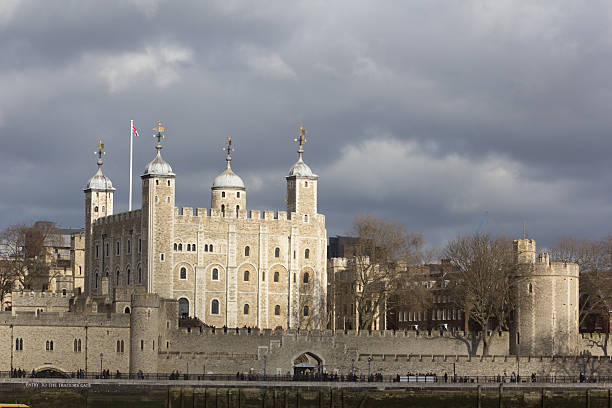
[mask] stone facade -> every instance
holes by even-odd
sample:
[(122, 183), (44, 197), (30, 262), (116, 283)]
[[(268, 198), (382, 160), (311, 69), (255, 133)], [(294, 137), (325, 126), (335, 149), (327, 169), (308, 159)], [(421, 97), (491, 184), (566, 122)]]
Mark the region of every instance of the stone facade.
[(513, 296), (517, 306), (511, 325), (510, 351), (514, 354), (525, 355), (575, 355), (579, 350), (579, 330), (578, 326), (579, 310), (579, 269), (576, 263), (551, 262), (548, 253), (542, 253), (536, 257), (536, 242), (530, 239), (514, 240), (514, 251), (516, 259), (516, 271), (514, 275)]
[(0, 372), (19, 367), (29, 372), (48, 370), (71, 372), (82, 369), (92, 373), (99, 372), (100, 368), (123, 372), (168, 373), (177, 370), (194, 374), (209, 373), (263, 372), (265, 364), (269, 375), (292, 373), (295, 361), (307, 356), (324, 371), (348, 374), (354, 368), (356, 373), (365, 374), (370, 357), (372, 371), (389, 374), (430, 371), (461, 375), (495, 375), (517, 371), (529, 373), (561, 375), (576, 375), (586, 365), (590, 374), (611, 375), (612, 363), (607, 354), (609, 339), (603, 335), (584, 335), (578, 338), (578, 348), (582, 356), (565, 357), (539, 356), (509, 356), (510, 335), (507, 331), (493, 337), (489, 356), (482, 356), (482, 342), (478, 333), (450, 333), (403, 331), (334, 331), (233, 329), (194, 327), (179, 327), (178, 302), (140, 291), (131, 292), (126, 288), (119, 288), (116, 301), (106, 297), (78, 298), (70, 312), (60, 313), (1, 312), (0, 320)]
[[(545, 253), (536, 260), (534, 240), (515, 240), (516, 265), (514, 294), (518, 307), (512, 330), (494, 335), (489, 348), (490, 356), (482, 356), (482, 342), (479, 333), (398, 330), (392, 331), (311, 330), (320, 328), (326, 314), (326, 293), (327, 289), (325, 217), (317, 212), (317, 177), (302, 160), (304, 134), (302, 130), (298, 162), (292, 168), (287, 179), (287, 211), (246, 211), (246, 189), (229, 166), (213, 183), (210, 208), (175, 207), (175, 173), (161, 157), (161, 131), (158, 135), (157, 155), (142, 175), (142, 209), (113, 215), (114, 187), (102, 173), (102, 142), (99, 150), (98, 171), (85, 188), (85, 237), (73, 239), (74, 248), (84, 245), (84, 295), (73, 297), (69, 294), (13, 293), (16, 307), (10, 312), (0, 312), (0, 372), (16, 368), (37, 372), (51, 370), (67, 373), (82, 369), (93, 374), (103, 369), (130, 373), (189, 372), (193, 374), (251, 372), (277, 374), (291, 373), (296, 362), (310, 362), (326, 372), (365, 374), (366, 370), (388, 374), (430, 371), (461, 375), (496, 375), (514, 371), (514, 367), (539, 374), (575, 375), (588, 361), (590, 373), (611, 374), (612, 364), (608, 356), (608, 337), (577, 335), (578, 270), (576, 265), (551, 263)], [(209, 327), (196, 320), (178, 318), (185, 315), (197, 317)], [(559, 358), (559, 353), (576, 355)], [(345, 264), (333, 264), (340, 270)], [(74, 252), (75, 266), (79, 252)]]
[(142, 209), (112, 216), (113, 189), (86, 189), (86, 231), (85, 235), (86, 257), (86, 295), (101, 295), (101, 279), (108, 276), (111, 295), (118, 286), (144, 286), (147, 292), (159, 294), (163, 298), (181, 300), (182, 314), (196, 317), (213, 326), (275, 328), (319, 328), (325, 315), (326, 305), (326, 240), (325, 217), (317, 212), (317, 176), (310, 174), (290, 174), (287, 178), (287, 212), (246, 210), (246, 188), (222, 183), (227, 180), (240, 179), (229, 168), (221, 176), (221, 182), (215, 181), (211, 194), (211, 208), (175, 207), (175, 185), (177, 178), (158, 152), (158, 158), (148, 166), (160, 166), (164, 171), (146, 171), (142, 178)]

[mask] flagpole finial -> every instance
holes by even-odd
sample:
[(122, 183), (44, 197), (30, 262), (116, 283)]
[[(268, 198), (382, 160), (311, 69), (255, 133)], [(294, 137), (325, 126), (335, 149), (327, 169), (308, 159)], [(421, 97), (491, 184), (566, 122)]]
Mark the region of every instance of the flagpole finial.
[(162, 122), (158, 120), (156, 128), (152, 129), (157, 132), (153, 136), (153, 137), (158, 139), (157, 142), (156, 148), (158, 151), (162, 149), (161, 140), (165, 138), (165, 126), (163, 126)]
[(226, 152), (226, 156), (227, 166), (228, 170), (230, 167), (230, 163), (232, 159), (231, 156), (231, 152), (234, 152), (235, 150), (232, 145), (232, 141), (230, 136), (228, 136), (227, 139), (227, 145), (221, 149)]
[(102, 157), (107, 154), (106, 153), (104, 150), (104, 144), (102, 140), (103, 139), (99, 139), (98, 144), (98, 150), (93, 153), (98, 156), (98, 158), (97, 163), (99, 167), (102, 166), (103, 162)]
[(307, 141), (305, 137), (305, 136), (307, 132), (303, 125), (300, 125), (297, 131), (298, 137), (293, 139), (295, 143), (296, 141), (299, 145), (298, 152), (300, 160), (304, 151), (303, 147), (306, 143)]

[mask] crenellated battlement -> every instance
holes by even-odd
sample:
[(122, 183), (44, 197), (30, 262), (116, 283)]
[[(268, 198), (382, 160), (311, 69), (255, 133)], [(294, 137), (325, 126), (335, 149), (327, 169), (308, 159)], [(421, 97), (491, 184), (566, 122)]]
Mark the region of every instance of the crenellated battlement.
[[(269, 221), (273, 222), (278, 221), (283, 222), (288, 221), (299, 220), (295, 212), (289, 213), (285, 211), (263, 210), (239, 210), (237, 215), (235, 211), (226, 211), (224, 215), (219, 209), (209, 208), (175, 207), (174, 215), (176, 223), (193, 223), (194, 221), (203, 222), (207, 219), (235, 219), (248, 221)], [(320, 214), (316, 214), (313, 219), (317, 222), (325, 222), (324, 216)]]
[(94, 221), (93, 224), (95, 226), (106, 225), (110, 225), (130, 220), (140, 220), (141, 216), (141, 210), (133, 210), (133, 211), (121, 213), (100, 218)]
[(87, 327), (91, 326), (104, 327), (115, 327), (130, 328), (130, 315), (119, 313), (84, 313), (62, 312), (43, 312), (39, 313), (31, 312), (20, 312), (14, 313), (10, 312), (0, 312), (0, 324), (4, 325), (25, 326), (46, 326), (51, 327), (56, 326), (79, 327)]

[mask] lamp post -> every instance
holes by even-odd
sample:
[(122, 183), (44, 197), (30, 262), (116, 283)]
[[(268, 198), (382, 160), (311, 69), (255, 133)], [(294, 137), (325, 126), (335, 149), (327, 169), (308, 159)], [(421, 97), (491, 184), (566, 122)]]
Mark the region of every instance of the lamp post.
[(368, 380), (369, 380), (371, 373), (371, 364), (372, 358), (370, 357), (372, 356), (368, 357)]
[(103, 353), (100, 353), (100, 376), (102, 379), (103, 373)]

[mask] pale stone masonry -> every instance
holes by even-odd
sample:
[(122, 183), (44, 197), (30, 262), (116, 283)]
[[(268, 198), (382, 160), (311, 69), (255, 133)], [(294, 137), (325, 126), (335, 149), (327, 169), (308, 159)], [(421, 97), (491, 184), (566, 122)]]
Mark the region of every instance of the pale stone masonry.
[[(447, 332), (319, 330), (326, 315), (326, 240), (325, 217), (317, 211), (317, 177), (303, 161), (304, 132), (301, 128), (299, 157), (287, 176), (287, 212), (247, 211), (245, 183), (230, 168), (231, 143), (227, 143), (227, 169), (213, 181), (210, 209), (175, 206), (176, 175), (161, 156), (162, 127), (159, 123), (157, 154), (142, 176), (142, 209), (113, 215), (114, 190), (111, 182), (102, 172), (102, 142), (99, 148), (98, 170), (85, 189), (85, 234), (74, 239), (74, 262), (78, 267), (80, 247), (85, 247), (84, 295), (33, 292), (13, 293), (15, 307), (9, 312), (0, 312), (0, 372), (18, 368), (43, 375), (53, 372), (65, 375), (80, 369), (94, 374), (103, 369), (125, 373), (167, 373), (177, 371), (194, 374), (252, 372), (286, 375), (298, 363), (329, 372), (365, 374), (371, 364), (371, 371), (389, 374), (429, 371), (462, 375), (500, 375), (520, 364), (521, 370), (541, 374), (576, 375), (586, 363), (587, 355), (600, 356), (608, 354), (608, 337), (595, 335), (578, 336), (578, 266), (550, 262), (547, 253), (537, 257), (534, 240), (515, 240), (516, 272), (513, 277), (517, 307), (511, 332), (496, 333), (489, 347), (490, 356), (482, 356), (482, 342), (479, 333)], [(612, 359), (595, 357), (588, 361), (589, 373), (612, 374)], [(210, 326), (185, 325), (184, 315), (196, 316)]]
[(156, 157), (147, 167), (142, 177), (142, 209), (112, 216), (113, 188), (109, 181), (92, 187), (92, 181), (86, 190), (86, 295), (101, 295), (101, 278), (108, 277), (111, 296), (117, 287), (145, 286), (146, 291), (168, 299), (176, 299), (181, 303), (180, 313), (197, 317), (212, 326), (275, 328), (320, 327), (326, 308), (326, 240), (325, 217), (317, 212), (317, 177), (303, 161), (301, 146), (298, 161), (291, 169), (287, 178), (287, 211), (247, 211), (246, 190), (242, 181), (230, 168), (231, 155), (227, 156), (227, 169), (215, 179), (211, 192), (211, 208), (175, 207), (176, 176), (161, 156), (162, 145), (158, 143)]
[(510, 353), (522, 355), (575, 355), (580, 351), (578, 347), (579, 331), (579, 269), (577, 263), (551, 262), (549, 254), (543, 253), (536, 256), (536, 242), (530, 239), (514, 240), (514, 251), (516, 259), (516, 271), (514, 275), (513, 296), (516, 306), (516, 312), (511, 324), (510, 333)]

